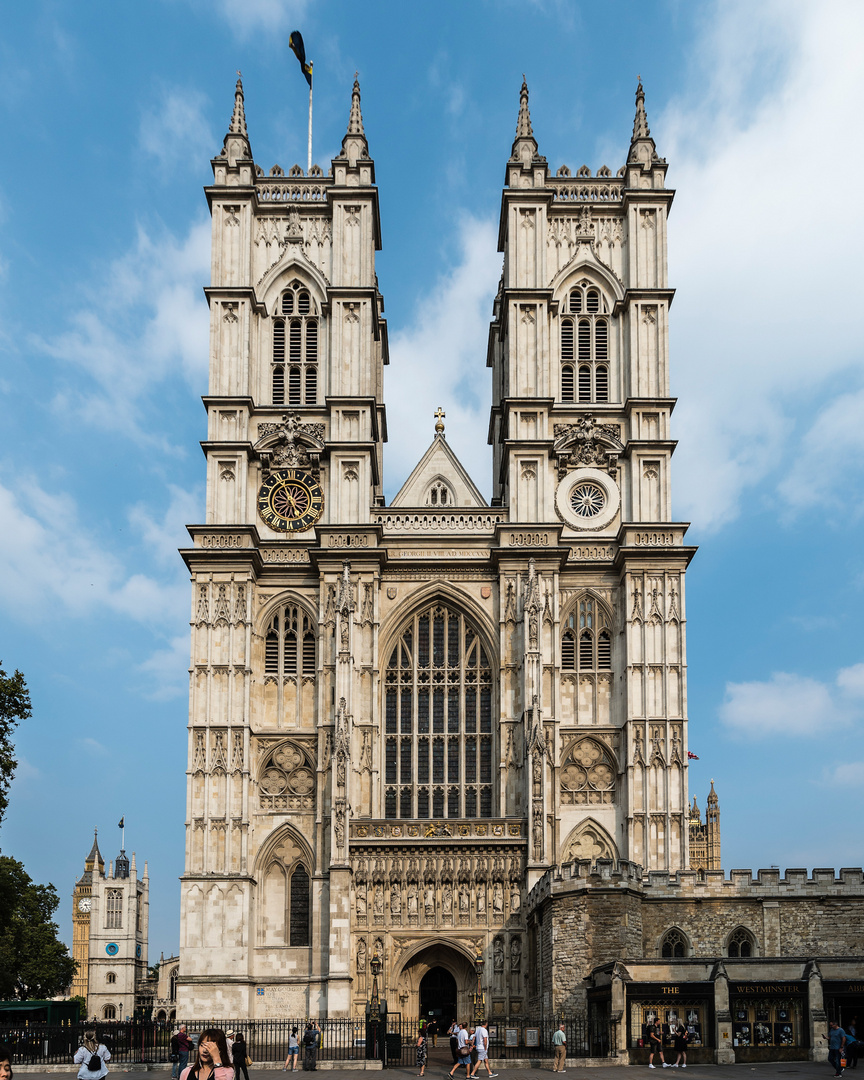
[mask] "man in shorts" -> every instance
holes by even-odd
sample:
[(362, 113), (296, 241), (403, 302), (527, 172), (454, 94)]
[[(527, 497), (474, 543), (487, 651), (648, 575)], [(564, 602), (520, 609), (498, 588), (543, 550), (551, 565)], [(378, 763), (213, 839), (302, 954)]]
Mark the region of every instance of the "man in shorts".
[(460, 1024), (458, 1028), (457, 1041), (458, 1039), (458, 1060), (448, 1075), (453, 1077), (457, 1069), (463, 1065), (466, 1067), (466, 1077), (470, 1076), (471, 1064), (471, 1052), (473, 1048), (473, 1044), (468, 1035), (467, 1024)]
[(475, 1028), (474, 1037), (474, 1042), (477, 1058), (472, 1071), (469, 1071), (469, 1077), (475, 1077), (482, 1062), (485, 1066), (486, 1070), (489, 1077), (494, 1077), (499, 1074), (491, 1072), (488, 1059), (489, 1036), (487, 1024), (482, 1022)]

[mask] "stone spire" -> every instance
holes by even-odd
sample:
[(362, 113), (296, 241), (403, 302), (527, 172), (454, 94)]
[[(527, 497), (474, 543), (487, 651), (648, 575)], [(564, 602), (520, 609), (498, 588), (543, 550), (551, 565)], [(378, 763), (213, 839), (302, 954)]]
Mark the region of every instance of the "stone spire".
[(645, 107), (645, 95), (640, 76), (636, 92), (636, 111), (628, 159), (628, 165), (641, 165), (643, 170), (647, 170), (654, 165), (665, 165), (665, 160), (658, 157), (654, 141), (650, 134)]
[(650, 131), (647, 121), (647, 115), (645, 109), (645, 96), (643, 87), (640, 76), (637, 88), (636, 95), (636, 113), (634, 121), (633, 133), (631, 141), (650, 137)]
[(246, 123), (242, 79), (239, 71), (235, 89), (235, 99), (233, 112), (225, 138), (221, 157), (226, 157), (232, 166), (239, 160), (249, 160), (252, 156)]
[(352, 90), (351, 103), (347, 131), (342, 143), (342, 158), (347, 158), (351, 166), (355, 165), (358, 160), (369, 157), (368, 147), (363, 124), (361, 109), (359, 80), (355, 71), (355, 78)]
[(522, 162), (523, 168), (532, 165), (538, 155), (538, 145), (533, 135), (528, 99), (529, 98), (527, 82), (523, 74), (523, 81), (520, 92), (520, 107), (517, 121), (516, 136), (514, 141), (510, 160)]

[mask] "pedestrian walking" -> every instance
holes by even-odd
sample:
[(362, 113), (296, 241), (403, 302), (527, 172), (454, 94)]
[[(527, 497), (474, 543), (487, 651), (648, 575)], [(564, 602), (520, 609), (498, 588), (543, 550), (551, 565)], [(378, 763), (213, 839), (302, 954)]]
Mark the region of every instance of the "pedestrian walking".
[(416, 1063), (419, 1068), (419, 1076), (424, 1076), (427, 1059), (427, 1039), (425, 1026), (421, 1026), (416, 1044)]
[(689, 1036), (685, 1027), (679, 1023), (674, 1029), (673, 1033), (674, 1043), (674, 1048), (677, 1054), (676, 1061), (671, 1067), (676, 1068), (686, 1068), (686, 1054), (687, 1044)]
[(476, 1028), (474, 1034), (474, 1042), (476, 1054), (476, 1062), (469, 1076), (475, 1077), (481, 1064), (485, 1065), (486, 1070), (489, 1077), (494, 1077), (499, 1074), (491, 1072), (488, 1059), (489, 1037), (488, 1027), (486, 1022), (481, 1022)]
[(194, 1062), (181, 1073), (180, 1080), (234, 1080), (234, 1073), (230, 1063), (230, 1058), (225, 1033), (222, 1029), (208, 1028), (201, 1032), (196, 1049)]
[(458, 1060), (449, 1074), (452, 1078), (457, 1069), (464, 1065), (466, 1068), (466, 1077), (470, 1075), (471, 1059), (471, 1052), (473, 1048), (473, 1042), (470, 1040), (466, 1024), (461, 1024), (458, 1029), (457, 1042)]
[(458, 1062), (458, 1044), (459, 1046), (458, 1035), (460, 1026), (454, 1018), (452, 1021), (447, 1033), (449, 1038), (451, 1052), (454, 1065)]
[(303, 1067), (304, 1071), (315, 1071), (317, 1066), (317, 1055), (320, 1039), (320, 1029), (317, 1023), (310, 1020), (307, 1024), (303, 1037), (304, 1055), (304, 1062)]
[(656, 1067), (653, 1063), (654, 1054), (657, 1053), (663, 1068), (671, 1067), (665, 1061), (663, 1054), (662, 1043), (662, 1029), (659, 1021), (655, 1020), (653, 1022), (649, 1020), (649, 1022), (646, 1026), (649, 1050), (650, 1049), (648, 1069), (655, 1069)]
[(100, 1080), (108, 1074), (107, 1062), (111, 1059), (110, 1053), (105, 1045), (99, 1040), (95, 1029), (85, 1030), (83, 1043), (76, 1052), (73, 1059), (74, 1063), (80, 1066), (77, 1076), (81, 1080)]
[(427, 1040), (431, 1035), (432, 1047), (435, 1048), (437, 1044), (438, 1028), (438, 1021), (434, 1018), (427, 1024), (426, 1028)]
[(291, 1030), (289, 1037), (288, 1054), (285, 1064), (282, 1071), (297, 1071), (299, 1055), (298, 1029), (295, 1025)]
[(234, 1040), (232, 1050), (231, 1050), (235, 1076), (235, 1080), (239, 1080), (241, 1073), (245, 1078), (245, 1080), (249, 1080), (248, 1067), (252, 1060), (248, 1057), (248, 1051), (243, 1032), (239, 1031), (234, 1034)]
[(846, 1032), (840, 1027), (837, 1021), (830, 1021), (829, 1026), (829, 1043), (828, 1060), (835, 1068), (835, 1077), (839, 1077), (843, 1074), (844, 1069), (841, 1063), (847, 1040)]
[(565, 1026), (562, 1021), (559, 1025), (552, 1038), (552, 1042), (554, 1049), (554, 1053), (553, 1072), (565, 1072), (566, 1056), (566, 1041)]
[(170, 1047), (170, 1058), (172, 1065), (172, 1071), (171, 1076), (172, 1080), (178, 1080), (179, 1075), (187, 1068), (192, 1043), (188, 1036), (186, 1024), (182, 1024), (171, 1038)]

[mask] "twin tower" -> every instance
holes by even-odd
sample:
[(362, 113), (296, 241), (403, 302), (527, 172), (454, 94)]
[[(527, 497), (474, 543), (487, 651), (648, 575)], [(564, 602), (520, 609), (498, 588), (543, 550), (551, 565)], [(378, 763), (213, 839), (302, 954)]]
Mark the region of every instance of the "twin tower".
[(492, 312), (486, 363), (492, 370), (493, 496), (488, 504), (447, 443), (441, 415), (429, 448), (389, 506), (384, 498), (386, 320), (374, 262), (381, 245), (378, 194), (355, 81), (347, 132), (329, 170), (263, 170), (253, 161), (239, 79), (231, 125), (206, 192), (212, 215), (206, 514), (183, 555), (192, 577), (188, 791), (178, 1014), (188, 1016), (361, 1015), (371, 992), (371, 959), (381, 960), (380, 995), (405, 1015), (429, 1014), (432, 995), (467, 1016), (480, 956), (486, 1005), (492, 1015), (526, 1016), (536, 1007), (536, 959), (526, 894), (544, 875), (574, 861), (625, 860), (649, 870), (684, 869), (688, 860), (687, 736), (684, 574), (694, 550), (671, 515), (668, 338), (667, 217), (673, 197), (649, 130), (640, 83), (628, 160), (619, 170), (550, 169), (534, 138), (524, 82), (501, 206), (499, 243), (504, 265)]

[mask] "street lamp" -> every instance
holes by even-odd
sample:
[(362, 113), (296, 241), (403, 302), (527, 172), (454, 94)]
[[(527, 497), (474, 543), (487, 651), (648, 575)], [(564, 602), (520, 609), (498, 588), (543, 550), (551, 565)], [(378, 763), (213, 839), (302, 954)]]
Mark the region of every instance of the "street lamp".
[(381, 960), (376, 950), (372, 957), (370, 963), (373, 979), (371, 1000), (370, 1019), (376, 1022), (380, 1020), (380, 1005), (378, 983), (378, 975), (380, 974), (382, 966)]
[(475, 1024), (481, 1024), (485, 1019), (484, 998), (482, 986), (482, 977), (484, 962), (479, 946), (474, 959), (474, 966), (477, 977), (477, 984), (476, 991), (474, 995), (474, 1020)]

